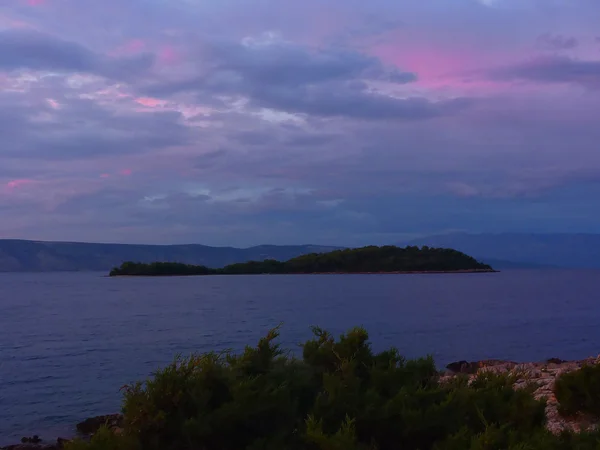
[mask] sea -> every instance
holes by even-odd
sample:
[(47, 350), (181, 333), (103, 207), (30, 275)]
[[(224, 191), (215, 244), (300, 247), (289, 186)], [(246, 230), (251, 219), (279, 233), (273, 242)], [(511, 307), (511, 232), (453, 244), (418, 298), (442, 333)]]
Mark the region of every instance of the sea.
[(300, 344), (311, 337), (311, 326), (320, 326), (337, 335), (357, 325), (368, 329), (374, 350), (396, 347), (405, 357), (433, 356), (440, 368), (455, 360), (504, 359), (519, 361), (537, 361), (549, 358), (578, 359), (600, 354), (600, 270), (507, 270), (499, 273), (384, 275), (255, 275), (155, 278), (108, 278), (102, 273), (72, 273), (0, 274), (0, 446), (15, 443), (23, 436), (39, 435), (49, 440), (73, 435), (75, 423), (92, 416), (120, 411), (122, 385), (144, 379), (179, 355), (226, 349), (237, 351), (255, 343), (272, 328), (281, 325), (281, 345), (300, 355)]

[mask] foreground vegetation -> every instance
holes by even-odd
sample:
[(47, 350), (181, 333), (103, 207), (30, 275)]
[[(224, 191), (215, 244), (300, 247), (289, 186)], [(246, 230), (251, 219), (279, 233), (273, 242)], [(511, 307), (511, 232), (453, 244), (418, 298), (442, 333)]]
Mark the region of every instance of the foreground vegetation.
[(430, 450), (525, 450), (600, 449), (600, 434), (565, 434), (556, 437), (545, 430), (544, 402), (534, 399), (530, 388), (514, 390), (511, 376), (488, 373), (478, 375), (469, 385), (467, 378), (459, 377), (440, 384), (433, 359), (406, 360), (394, 349), (376, 353), (370, 348), (367, 332), (360, 328), (353, 329), (336, 340), (327, 332), (315, 327), (313, 339), (303, 344), (301, 358), (297, 359), (284, 352), (276, 342), (279, 330), (273, 330), (254, 347), (248, 347), (239, 356), (228, 352), (212, 353), (180, 358), (145, 382), (126, 386), (124, 390), (124, 428), (119, 434), (103, 429), (88, 443), (80, 441), (68, 445), (71, 450)]
[(220, 269), (176, 263), (159, 262), (147, 264), (128, 262), (110, 272), (111, 276), (135, 275), (140, 276), (195, 275), (222, 274), (299, 274), (322, 273), (361, 273), (430, 272), (477, 271), (491, 271), (492, 268), (457, 250), (422, 247), (411, 247), (401, 248), (393, 246), (376, 247), (371, 246), (362, 248), (339, 250), (326, 253), (315, 253), (301, 256), (282, 262), (274, 260), (254, 261), (229, 265)]
[(587, 365), (576, 371), (564, 374), (557, 379), (555, 386), (555, 393), (560, 405), (560, 410), (564, 415), (571, 416), (582, 413), (600, 418), (600, 365)]

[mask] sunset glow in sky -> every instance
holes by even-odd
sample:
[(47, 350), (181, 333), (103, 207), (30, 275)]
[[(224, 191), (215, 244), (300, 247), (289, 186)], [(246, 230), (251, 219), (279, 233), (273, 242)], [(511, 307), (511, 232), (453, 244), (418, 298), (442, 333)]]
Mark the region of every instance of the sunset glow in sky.
[(473, 232), (600, 232), (600, 1), (596, 0), (166, 0), (4, 0), (0, 10), (0, 238), (141, 243), (196, 243), (237, 246), (296, 243), (352, 245), (394, 243), (413, 237), (459, 230)]

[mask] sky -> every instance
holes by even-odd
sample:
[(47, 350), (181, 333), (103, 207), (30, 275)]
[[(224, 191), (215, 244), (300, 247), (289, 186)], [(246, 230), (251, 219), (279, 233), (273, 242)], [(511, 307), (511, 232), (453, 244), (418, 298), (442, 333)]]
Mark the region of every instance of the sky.
[(304, 244), (359, 245), (393, 243), (432, 234), (452, 232), (600, 232), (600, 1), (594, 0), (60, 0), (2, 0), (0, 10), (0, 238), (135, 243), (200, 243), (209, 245)]

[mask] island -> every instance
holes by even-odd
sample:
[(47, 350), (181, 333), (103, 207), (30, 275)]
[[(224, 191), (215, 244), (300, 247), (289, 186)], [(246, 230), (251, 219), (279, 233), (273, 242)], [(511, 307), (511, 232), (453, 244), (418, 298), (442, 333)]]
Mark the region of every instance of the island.
[(409, 246), (403, 248), (394, 246), (370, 246), (362, 248), (344, 249), (323, 253), (313, 253), (296, 257), (285, 261), (279, 261), (272, 259), (231, 264), (221, 268), (217, 268), (173, 262), (158, 262), (148, 263), (126, 262), (110, 271), (110, 276), (173, 276), (218, 275), (267, 274), (310, 274), (409, 273), (470, 273), (495, 272), (493, 268), (464, 253), (452, 249)]

